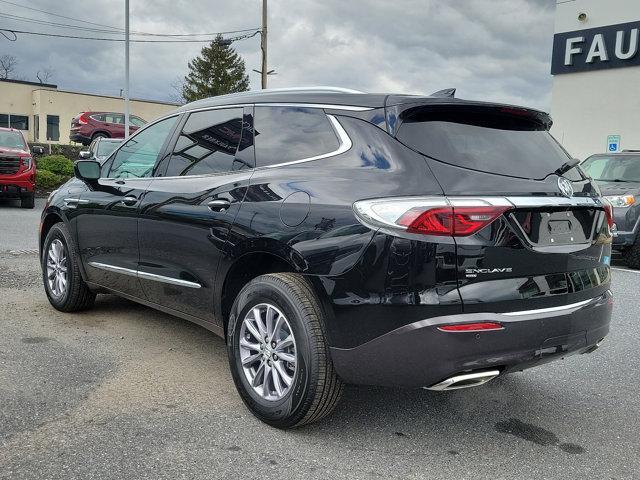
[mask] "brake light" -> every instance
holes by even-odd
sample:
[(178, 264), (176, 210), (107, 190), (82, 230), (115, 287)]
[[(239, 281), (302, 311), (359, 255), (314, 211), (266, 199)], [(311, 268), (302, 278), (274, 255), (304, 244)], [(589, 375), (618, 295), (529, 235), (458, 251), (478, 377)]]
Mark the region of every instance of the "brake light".
[(441, 236), (468, 236), (476, 233), (493, 222), (508, 210), (514, 208), (512, 204), (505, 200), (495, 199), (459, 197), (405, 197), (362, 201), (354, 203), (354, 209), (362, 223), (377, 229), (381, 227), (411, 233)]
[(603, 198), (602, 201), (607, 220), (607, 223), (610, 229), (612, 228), (614, 224), (613, 213), (613, 207), (612, 205), (607, 199)]
[(468, 207), (451, 207), (430, 209), (422, 212), (418, 209), (413, 209), (402, 216), (396, 223), (407, 227), (407, 232), (435, 235), (466, 236), (474, 234), (491, 223), (511, 207), (504, 206), (472, 206)]
[(494, 322), (477, 322), (475, 323), (458, 324), (446, 325), (438, 326), (437, 329), (444, 332), (471, 332), (488, 331), (492, 331), (503, 330), (504, 328), (500, 323)]
[(83, 112), (78, 118), (78, 123), (82, 125), (88, 124), (89, 122), (89, 117), (88, 112)]

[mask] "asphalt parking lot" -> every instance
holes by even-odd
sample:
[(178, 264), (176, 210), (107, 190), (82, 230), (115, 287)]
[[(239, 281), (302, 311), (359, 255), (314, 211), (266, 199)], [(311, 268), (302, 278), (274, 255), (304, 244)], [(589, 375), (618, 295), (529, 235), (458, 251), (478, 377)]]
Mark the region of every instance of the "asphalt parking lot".
[(324, 422), (293, 431), (280, 431), (262, 424), (247, 411), (235, 391), (227, 365), (224, 341), (198, 326), (112, 296), (99, 296), (94, 309), (82, 314), (63, 314), (50, 307), (42, 290), (36, 248), (39, 210), (27, 211), (5, 201), (0, 208), (0, 478), (22, 479), (123, 478), (426, 478), (434, 479), (565, 478), (638, 478), (640, 470), (640, 414), (639, 305), (640, 273), (616, 269), (613, 275), (615, 306), (611, 333), (598, 351), (500, 378), (480, 388), (447, 393), (349, 386), (337, 411)]

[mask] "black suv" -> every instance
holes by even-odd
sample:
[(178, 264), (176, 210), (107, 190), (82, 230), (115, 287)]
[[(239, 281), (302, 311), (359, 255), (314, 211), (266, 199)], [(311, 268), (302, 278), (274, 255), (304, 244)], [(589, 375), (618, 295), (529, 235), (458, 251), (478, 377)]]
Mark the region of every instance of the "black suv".
[(594, 351), (608, 331), (612, 308), (610, 287), (611, 209), (592, 182), (549, 134), (550, 116), (527, 108), (455, 99), (451, 90), (428, 96), (366, 94), (330, 89), (245, 92), (194, 102), (141, 129), (101, 164), (87, 159), (76, 162), (76, 178), (51, 195), (42, 215), (40, 241), (44, 285), (51, 304), (60, 311), (78, 311), (92, 306), (96, 293), (113, 293), (195, 322), (226, 338), (232, 375), (242, 399), (254, 414), (271, 425), (286, 428), (319, 420), (334, 409), (345, 383), (427, 388), (440, 391), (480, 385), (494, 377), (574, 354)]

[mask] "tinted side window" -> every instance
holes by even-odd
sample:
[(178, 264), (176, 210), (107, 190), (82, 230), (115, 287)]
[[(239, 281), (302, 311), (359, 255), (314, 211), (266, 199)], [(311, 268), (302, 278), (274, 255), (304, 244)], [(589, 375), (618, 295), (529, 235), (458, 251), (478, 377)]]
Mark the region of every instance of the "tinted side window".
[(338, 149), (339, 141), (326, 115), (323, 110), (314, 108), (282, 107), (255, 106), (255, 139), (257, 163), (258, 167), (283, 163), (317, 156), (329, 153)]
[(211, 174), (228, 172), (241, 169), (244, 165), (236, 161), (236, 154), (242, 138), (243, 112), (242, 108), (235, 108), (204, 111), (192, 113), (185, 124), (180, 135), (177, 140), (165, 176), (178, 176)]
[(112, 178), (138, 178), (151, 176), (155, 163), (176, 123), (178, 117), (170, 117), (154, 124), (134, 136), (123, 145), (118, 151), (113, 159), (108, 177)]

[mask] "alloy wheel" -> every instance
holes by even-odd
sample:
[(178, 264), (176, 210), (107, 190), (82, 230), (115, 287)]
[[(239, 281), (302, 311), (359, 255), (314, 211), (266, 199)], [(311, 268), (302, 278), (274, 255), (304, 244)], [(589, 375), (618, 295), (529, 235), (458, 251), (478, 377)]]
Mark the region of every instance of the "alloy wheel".
[(61, 297), (66, 293), (68, 281), (67, 270), (67, 258), (66, 249), (62, 241), (56, 238), (51, 243), (47, 251), (46, 265), (48, 286), (51, 294), (56, 297)]
[(240, 329), (239, 342), (240, 358), (245, 377), (255, 392), (265, 400), (276, 401), (281, 399), (287, 394), (295, 378), (297, 360), (295, 339), (290, 325), (284, 314), (276, 307), (269, 304), (263, 303), (255, 306), (247, 312)]

